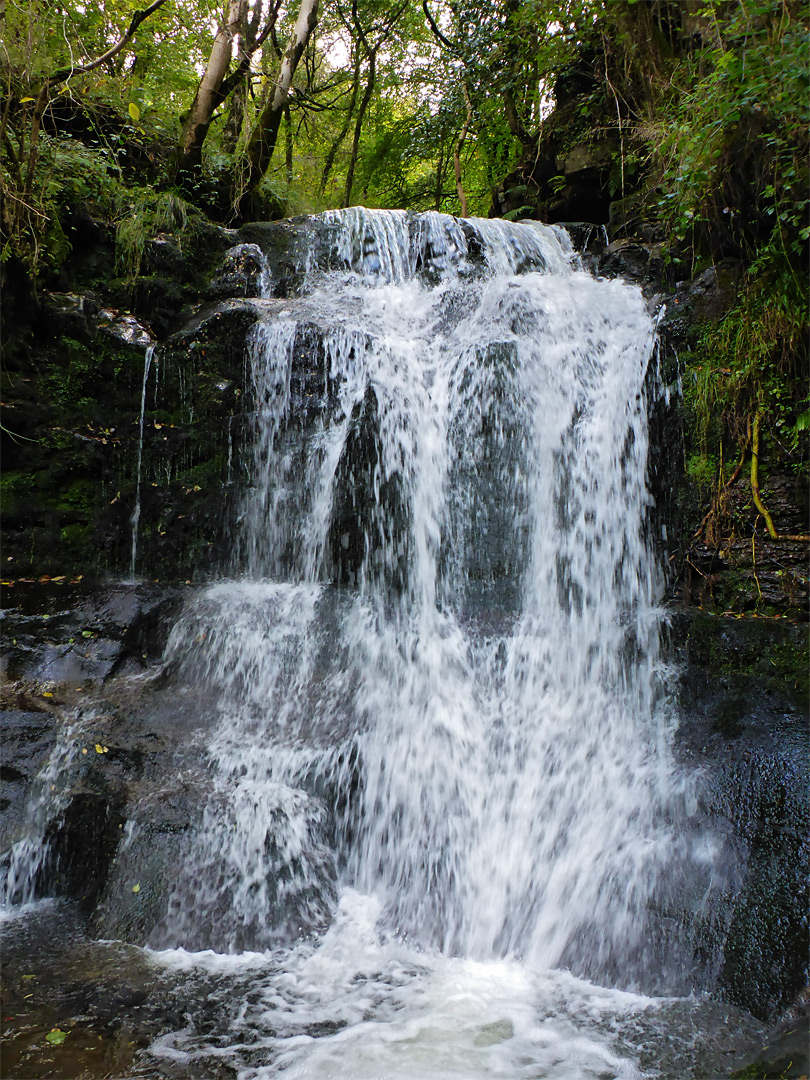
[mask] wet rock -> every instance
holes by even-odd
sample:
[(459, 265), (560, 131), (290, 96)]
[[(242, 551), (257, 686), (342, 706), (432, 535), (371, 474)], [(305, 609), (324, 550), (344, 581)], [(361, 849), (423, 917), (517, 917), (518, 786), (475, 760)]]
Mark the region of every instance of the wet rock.
[[(682, 720), (676, 738), (676, 753), (691, 771), (698, 769), (702, 778), (694, 827), (694, 850), (704, 850), (706, 867), (712, 867), (707, 892), (686, 919), (711, 989), (765, 1021), (772, 1020), (792, 1005), (808, 978), (808, 881), (810, 877), (810, 815), (806, 795), (810, 771), (810, 739), (806, 719), (806, 626), (767, 620), (743, 620), (683, 614), (675, 620), (673, 635), (685, 662), (681, 679)], [(689, 871), (697, 879), (702, 873), (695, 864)]]
[(114, 338), (128, 345), (133, 345), (143, 350), (154, 343), (154, 337), (150, 329), (145, 326), (134, 316), (128, 312), (122, 312), (114, 309), (102, 308), (98, 315), (98, 323), (99, 327)]
[(409, 528), (398, 473), (387, 474), (387, 466), (382, 457), (379, 404), (375, 390), (369, 385), (362, 400), (353, 410), (349, 431), (335, 477), (335, 492), (329, 537), (333, 578), (340, 584), (357, 584), (361, 579), (372, 577), (388, 581), (395, 590), (403, 589), (407, 578)]
[(0, 739), (3, 748), (0, 769), (0, 851), (5, 852), (20, 832), (26, 817), (26, 801), (32, 785), (51, 752), (55, 739), (54, 709), (46, 706), (47, 702), (22, 693), (6, 694), (4, 707), (0, 712)]
[(763, 1039), (760, 1047), (744, 1059), (745, 1064), (740, 1064), (730, 1075), (730, 1080), (803, 1080), (810, 1072), (810, 1009), (806, 992), (793, 1014), (782, 1021), (769, 1031)]
[(48, 322), (56, 335), (70, 337), (80, 341), (88, 341), (92, 339), (94, 324), (101, 306), (98, 295), (90, 293), (66, 293), (54, 292), (47, 295), (44, 302), (42, 315)]
[(38, 874), (36, 890), (39, 895), (63, 896), (77, 901), (87, 913), (93, 909), (105, 884), (121, 837), (126, 801), (124, 790), (105, 783), (105, 790), (96, 792), (85, 791), (75, 794), (56, 819), (50, 822), (44, 837), (48, 850), (48, 855)]
[(176, 591), (142, 585), (114, 585), (100, 590), (91, 586), (19, 583), (12, 589), (7, 589), (4, 597), (3, 626), (8, 644), (3, 669), (6, 680), (40, 686), (44, 690), (102, 683), (126, 664), (138, 669), (161, 649), (171, 617), (179, 602)]
[(726, 259), (715, 267), (709, 267), (694, 279), (681, 282), (673, 290), (661, 292), (661, 300), (667, 307), (659, 329), (666, 347), (687, 348), (693, 344), (694, 336), (706, 321), (715, 322), (724, 315), (735, 301), (741, 273), (741, 263), (732, 259)]
[(664, 274), (664, 265), (663, 261), (664, 245), (660, 243), (646, 243), (634, 238), (614, 239), (608, 246), (605, 254), (598, 262), (599, 272), (606, 276), (620, 276), (630, 281), (645, 284), (651, 280), (660, 280)]
[(330, 230), (322, 223), (316, 224), (320, 236), (314, 239), (312, 235), (313, 230), (308, 218), (299, 217), (270, 222), (253, 222), (243, 226), (238, 233), (245, 244), (258, 247), (263, 254), (266, 261), (268, 277), (273, 296), (285, 298), (298, 295), (303, 284), (308, 253), (315, 247), (324, 249), (324, 234), (336, 234), (336, 230)]
[(260, 247), (254, 243), (243, 243), (230, 248), (227, 252), (207, 291), (209, 299), (244, 297), (258, 297), (267, 294), (271, 285), (267, 269), (267, 262)]

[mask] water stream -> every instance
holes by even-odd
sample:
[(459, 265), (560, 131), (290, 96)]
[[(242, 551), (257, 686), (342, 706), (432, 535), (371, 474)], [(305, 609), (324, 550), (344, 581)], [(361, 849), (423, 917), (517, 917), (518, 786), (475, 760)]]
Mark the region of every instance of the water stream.
[[(176, 1066), (226, 1059), (241, 1076), (404, 1077), (628, 1077), (640, 1075), (632, 1052), (617, 1036), (624, 1023), (653, 1007), (649, 905), (668, 855), (675, 790), (659, 658), (659, 576), (648, 535), (646, 375), (654, 350), (654, 327), (638, 289), (583, 273), (562, 229), (356, 209), (324, 215), (335, 236), (326, 263), (313, 252), (303, 298), (257, 324), (249, 343), (254, 439), (251, 480), (243, 502), (231, 576), (190, 602), (172, 633), (167, 654), (189, 686), (207, 687), (220, 716), (204, 747), (211, 774), (200, 825), (190, 840), (151, 943), (162, 965), (243, 973), (252, 988), (244, 998), (232, 985), (219, 1042), (185, 1031), (160, 1039), (151, 1054)], [(304, 322), (322, 327), (322, 409), (305, 424), (295, 412), (296, 349)]]

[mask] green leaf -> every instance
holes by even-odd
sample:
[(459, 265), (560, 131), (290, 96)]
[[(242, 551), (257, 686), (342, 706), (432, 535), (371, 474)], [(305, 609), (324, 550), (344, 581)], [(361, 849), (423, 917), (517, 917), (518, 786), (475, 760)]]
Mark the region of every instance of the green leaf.
[(130, 102), (128, 108), (128, 112), (133, 121), (137, 123), (140, 119), (141, 114), (140, 110), (134, 102)]
[(67, 1033), (57, 1028), (53, 1028), (45, 1037), (47, 1041), (54, 1045), (60, 1045), (66, 1041)]

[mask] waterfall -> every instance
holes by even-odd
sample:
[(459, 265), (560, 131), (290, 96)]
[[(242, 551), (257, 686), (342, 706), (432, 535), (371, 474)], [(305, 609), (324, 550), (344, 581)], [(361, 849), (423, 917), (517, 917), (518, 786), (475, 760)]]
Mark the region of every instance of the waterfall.
[(648, 528), (646, 383), (656, 335), (639, 289), (586, 273), (562, 228), (355, 208), (315, 218), (300, 296), (260, 302), (263, 315), (246, 342), (252, 457), (232, 545), (231, 576), (191, 598), (173, 629), (166, 654), (183, 687), (217, 706), (203, 749), (209, 771), (204, 802), (173, 879), (166, 912), (149, 938), (164, 967), (200, 966), (227, 979), (227, 1046), (183, 1030), (156, 1041), (149, 1053), (173, 1061), (207, 1061), (224, 1052), (244, 1080), (276, 1075), (367, 1078), (640, 1076), (631, 1056), (654, 1000), (640, 995), (655, 965), (655, 891), (672, 844), (673, 772), (658, 653), (660, 580)]
[(139, 435), (136, 471), (136, 494), (134, 506), (130, 521), (131, 527), (131, 544), (130, 575), (131, 579), (135, 579), (135, 571), (139, 525), (141, 510), (141, 479), (145, 414), (148, 380), (150, 370), (155, 350), (155, 344), (150, 344), (145, 350), (139, 425)]
[[(14, 944), (10, 1002), (27, 1054), (32, 1030), (60, 1032), (99, 1062), (95, 1023), (118, 1031), (115, 1058), (136, 1075), (343, 1080), (679, 1080), (726, 1073), (765, 1031), (745, 1009), (699, 991), (735, 988), (717, 973), (757, 921), (734, 923), (758, 895), (747, 881), (739, 905), (734, 891), (759, 855), (757, 794), (736, 825), (737, 787), (717, 789), (730, 806), (717, 813), (688, 760), (676, 769), (672, 748), (676, 709), (666, 693), (670, 673), (659, 655), (661, 575), (655, 556), (648, 474), (647, 389), (656, 383), (655, 327), (639, 289), (587, 273), (562, 227), (354, 208), (249, 231), (265, 243), (232, 247), (211, 290), (245, 322), (244, 373), (223, 450), (230, 522), (220, 581), (186, 590), (115, 589), (102, 608), (77, 608), (105, 634), (126, 608), (125, 665), (103, 686), (70, 691), (48, 736), (50, 747), (0, 865), (0, 922)], [(170, 608), (173, 621), (162, 663), (134, 672), (128, 651), (162, 628)], [(150, 348), (144, 357), (131, 560), (136, 565)], [(48, 995), (46, 971), (72, 982)], [(98, 725), (110, 732), (110, 747), (94, 742)], [(180, 393), (193, 388), (179, 364)]]
[[(554, 227), (357, 209), (323, 214), (333, 236), (325, 271), (313, 254), (303, 297), (260, 321), (248, 341), (254, 437), (252, 474), (235, 543), (237, 580), (213, 586), (190, 605), (173, 631), (168, 650), (188, 679), (212, 685), (219, 695), (221, 717), (207, 747), (214, 788), (156, 943), (226, 948), (263, 947), (293, 927), (326, 926), (338, 892), (346, 886), (381, 900), (381, 925), (421, 946), (472, 958), (516, 957), (597, 977), (625, 965), (644, 932), (646, 904), (669, 839), (661, 823), (670, 774), (666, 725), (657, 708), (658, 575), (647, 535), (645, 380), (655, 332), (638, 289), (584, 273), (563, 230)], [(311, 423), (296, 415), (296, 350), (312, 322), (322, 329), (318, 379), (325, 404)]]

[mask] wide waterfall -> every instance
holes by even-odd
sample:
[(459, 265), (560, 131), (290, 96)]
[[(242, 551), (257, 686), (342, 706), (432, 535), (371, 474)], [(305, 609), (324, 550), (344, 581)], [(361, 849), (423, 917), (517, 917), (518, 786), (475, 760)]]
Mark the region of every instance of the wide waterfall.
[[(217, 721), (206, 737), (205, 807), (176, 870), (169, 903), (150, 938), (163, 964), (229, 972), (229, 1057), (242, 1076), (399, 1077), (637, 1076), (636, 1066), (613, 1046), (611, 1025), (648, 1007), (656, 932), (648, 910), (669, 847), (673, 781), (659, 654), (659, 579), (649, 524), (646, 394), (656, 331), (639, 290), (585, 273), (562, 228), (356, 209), (323, 215), (333, 237), (327, 253), (312, 251), (300, 299), (267, 302), (247, 344), (253, 444), (227, 578), (190, 601), (171, 634), (167, 655), (183, 683), (217, 701)], [(152, 1053), (174, 1062), (227, 1054), (182, 1031), (157, 1043)], [(295, 345), (313, 324), (320, 329), (314, 392), (303, 402)]]

